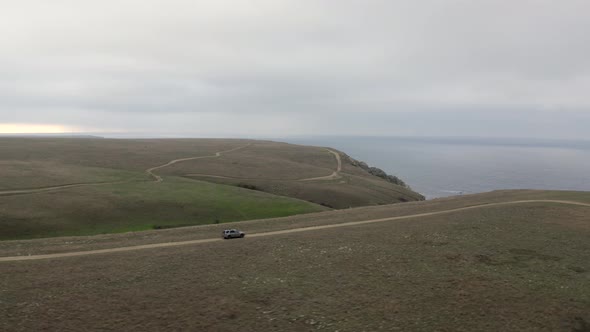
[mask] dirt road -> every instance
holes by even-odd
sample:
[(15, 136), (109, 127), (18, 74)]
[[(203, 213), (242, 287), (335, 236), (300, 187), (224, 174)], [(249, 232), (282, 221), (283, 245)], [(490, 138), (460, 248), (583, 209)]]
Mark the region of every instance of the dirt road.
[[(382, 222), (394, 221), (407, 219), (445, 214), (486, 207), (506, 205), (533, 203), (554, 203), (590, 207), (590, 203), (584, 203), (572, 201), (554, 200), (521, 200), (517, 201), (484, 204), (452, 209), (447, 210), (394, 217), (342, 223), (298, 228), (252, 234), (248, 234), (246, 238), (253, 238), (295, 233), (359, 225)], [(0, 257), (0, 262), (24, 261), (50, 259), (71, 257), (122, 252), (139, 250), (191, 245), (224, 241), (220, 238), (213, 238), (209, 239), (205, 239), (188, 241), (160, 243), (135, 246), (75, 252), (39, 255), (23, 256)]]
[(336, 157), (337, 165), (336, 170), (332, 174), (325, 176), (311, 178), (297, 179), (287, 180), (289, 179), (282, 179), (260, 178), (248, 178), (236, 177), (217, 175), (213, 175), (200, 173), (196, 173), (186, 174), (185, 176), (205, 177), (214, 178), (226, 179), (241, 180), (261, 180), (284, 181), (305, 181), (328, 180), (332, 180), (341, 178), (340, 173), (342, 168), (342, 164), (340, 154), (336, 152), (329, 149), (325, 149)]
[(49, 187), (32, 189), (24, 189), (14, 190), (0, 191), (0, 196), (16, 195), (23, 194), (30, 194), (39, 193), (58, 190), (72, 188), (88, 186), (96, 186), (118, 184), (127, 183), (131, 181), (118, 181), (116, 182), (111, 182), (89, 183), (73, 184)]
[(333, 180), (341, 178), (340, 173), (342, 169), (342, 164), (340, 154), (332, 150), (328, 149), (325, 149), (336, 157), (337, 165), (336, 171), (335, 171), (331, 174), (327, 176), (317, 177), (298, 180), (299, 181), (306, 181), (327, 180)]
[[(84, 183), (46, 187), (44, 188), (22, 189), (0, 191), (0, 196), (16, 195), (23, 194), (33, 194), (66, 189), (79, 187), (109, 185), (126, 183), (130, 181), (118, 181), (114, 182)], [(223, 154), (243, 149), (251, 145), (250, 143), (248, 145), (235, 148), (228, 150), (217, 152), (213, 155), (192, 157), (177, 159), (171, 161), (165, 164), (150, 168), (145, 171), (155, 182), (162, 182), (163, 178), (155, 173), (154, 171), (173, 165), (180, 162), (202, 159), (209, 158), (217, 158), (222, 156)], [(339, 172), (340, 173), (342, 166), (340, 156), (338, 153), (329, 149), (326, 149), (336, 157), (337, 163), (337, 168), (335, 172), (327, 176), (294, 180), (296, 181), (332, 180), (340, 178)], [(242, 179), (216, 175), (200, 174), (189, 174), (186, 176), (195, 176), (234, 179)]]
[(154, 173), (155, 170), (161, 169), (175, 164), (181, 162), (200, 159), (213, 158), (217, 158), (222, 156), (222, 154), (231, 152), (239, 150), (247, 147), (252, 144), (248, 144), (248, 145), (240, 147), (235, 148), (228, 150), (217, 152), (213, 155), (205, 156), (192, 157), (173, 160), (165, 164), (148, 169), (146, 172), (149, 175), (157, 182), (162, 182), (163, 178)]
[[(117, 181), (113, 182), (84, 183), (78, 184), (71, 184), (41, 188), (27, 189), (23, 189), (0, 191), (0, 196), (16, 195), (23, 194), (32, 194), (79, 187), (109, 185), (133, 182), (134, 181)], [(165, 164), (151, 168), (145, 171), (150, 176), (154, 179), (155, 182), (163, 182), (162, 178), (153, 172), (153, 171), (167, 167), (180, 162), (198, 159), (209, 158), (215, 158), (219, 157), (223, 154), (245, 148), (251, 144), (239, 147), (233, 149), (217, 152), (214, 155), (184, 158), (173, 160)]]

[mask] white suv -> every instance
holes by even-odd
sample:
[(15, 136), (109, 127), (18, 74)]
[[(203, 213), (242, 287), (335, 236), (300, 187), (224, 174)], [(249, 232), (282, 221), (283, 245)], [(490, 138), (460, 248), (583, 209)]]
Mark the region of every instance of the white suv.
[(245, 235), (245, 233), (235, 229), (228, 229), (230, 230), (225, 230), (222, 232), (222, 236), (224, 239), (239, 238), (243, 238)]

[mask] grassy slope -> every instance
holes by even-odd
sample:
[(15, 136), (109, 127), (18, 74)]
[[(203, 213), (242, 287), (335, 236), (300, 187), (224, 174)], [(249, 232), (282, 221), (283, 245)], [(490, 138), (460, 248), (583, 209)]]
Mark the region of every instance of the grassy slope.
[(2, 229), (0, 240), (56, 236), (83, 235), (131, 231), (204, 224), (263, 218), (279, 217), (289, 215), (321, 211), (326, 208), (307, 202), (244, 189), (173, 177), (166, 177), (163, 183), (145, 182), (133, 182), (109, 185), (75, 188), (56, 192), (0, 197), (0, 210)]
[[(343, 174), (341, 179), (326, 181), (311, 181), (307, 182), (249, 179), (250, 180), (230, 179), (218, 179), (214, 178), (206, 180), (212, 182), (233, 185), (239, 185), (241, 184), (252, 185), (263, 191), (285, 196), (294, 197), (337, 209), (344, 209), (352, 207), (379, 205), (397, 203), (408, 201), (414, 201), (420, 199), (419, 195), (407, 189), (387, 182), (366, 177), (359, 177)], [(199, 176), (190, 178), (205, 180), (205, 178)]]
[[(140, 330), (283, 331), (322, 330), (334, 331), (387, 330), (422, 331), (585, 331), (590, 321), (590, 212), (590, 208), (549, 203), (530, 203), (489, 207), (435, 216), (309, 232), (163, 249), (43, 261), (0, 263), (1, 284), (12, 285), (3, 291), (0, 309), (5, 330), (74, 329), (82, 323), (89, 329)], [(238, 223), (247, 230), (253, 231), (376, 218), (442, 210), (490, 202), (530, 199), (566, 199), (590, 202), (590, 193), (526, 191), (508, 191), (415, 203), (338, 211), (273, 220)], [(144, 242), (217, 236), (218, 228), (210, 226), (138, 234), (101, 236), (96, 240), (69, 238), (68, 242), (86, 241), (90, 247)], [(19, 241), (0, 246), (1, 255), (20, 249), (40, 247), (46, 252), (65, 249), (62, 241)], [(43, 288), (31, 288), (30, 284), (42, 284)]]
[[(91, 187), (82, 187), (31, 195), (13, 196), (0, 196), (0, 240), (52, 236), (94, 234), (148, 229), (155, 226), (166, 227), (262, 218), (275, 217), (324, 210), (318, 204), (336, 208), (381, 204), (418, 199), (417, 194), (361, 172), (354, 176), (345, 174), (343, 180), (300, 182), (296, 179), (330, 175), (336, 167), (336, 159), (326, 149), (263, 141), (202, 139), (155, 140), (125, 140), (46, 138), (38, 139), (16, 138), (0, 138), (0, 191), (39, 188), (71, 184), (104, 182), (131, 181), (126, 183)], [(207, 158), (183, 162), (156, 171), (170, 179), (161, 184), (152, 185), (144, 170), (169, 162), (174, 159), (198, 156), (213, 156), (217, 152), (247, 146), (247, 148), (230, 152), (218, 158)], [(196, 177), (209, 183), (178, 178), (189, 173), (201, 173), (253, 178), (253, 180), (228, 180)], [(253, 185), (269, 194), (227, 187), (245, 183)]]
[(67, 165), (86, 166), (121, 170), (138, 171), (142, 172), (148, 168), (166, 163), (171, 160), (188, 156), (211, 155), (218, 151), (226, 150), (247, 144), (251, 141), (245, 140), (215, 139), (179, 139), (143, 140), (93, 139), (47, 138), (0, 138), (0, 160), (9, 161), (50, 161)]
[(88, 183), (149, 180), (146, 175), (141, 172), (135, 172), (122, 170), (66, 164), (50, 161), (0, 161), (0, 166), (2, 177), (0, 184), (0, 190), (35, 189), (62, 185)]
[[(353, 207), (396, 203), (424, 199), (420, 195), (406, 188), (393, 184), (371, 175), (358, 167), (355, 167), (344, 157), (342, 178), (331, 181), (317, 181), (301, 182), (295, 180), (330, 175), (336, 167), (336, 162), (333, 156), (324, 148), (300, 146), (273, 142), (259, 142), (252, 146), (218, 159), (200, 160), (176, 165), (166, 170), (166, 174), (184, 175), (188, 177), (218, 183), (234, 185), (243, 184), (252, 185), (264, 191), (284, 196), (294, 197), (338, 209)], [(231, 179), (215, 178), (189, 175), (193, 173), (200, 173), (231, 177)]]
[(190, 174), (190, 172), (253, 179), (268, 179), (291, 180), (323, 176), (331, 174), (336, 166), (336, 160), (328, 151), (323, 148), (293, 145), (284, 143), (264, 141), (251, 141), (247, 147), (224, 155), (220, 158), (202, 159), (180, 163), (163, 170), (164, 174), (181, 175)]

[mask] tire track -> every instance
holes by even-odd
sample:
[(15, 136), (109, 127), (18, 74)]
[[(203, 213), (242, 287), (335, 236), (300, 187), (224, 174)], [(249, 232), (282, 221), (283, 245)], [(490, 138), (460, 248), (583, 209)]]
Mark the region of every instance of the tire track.
[(92, 186), (98, 186), (107, 185), (120, 184), (134, 182), (136, 181), (117, 181), (115, 182), (110, 182), (88, 183), (73, 184), (57, 186), (41, 188), (31, 189), (24, 189), (14, 190), (0, 191), (0, 196), (5, 196), (27, 194), (31, 194), (40, 193), (59, 190), (79, 187)]

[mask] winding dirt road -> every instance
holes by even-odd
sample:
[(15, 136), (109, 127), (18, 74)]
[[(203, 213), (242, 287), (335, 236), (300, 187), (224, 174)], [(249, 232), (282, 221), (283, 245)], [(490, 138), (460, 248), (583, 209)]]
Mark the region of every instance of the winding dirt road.
[(192, 157), (173, 160), (165, 164), (148, 169), (145, 172), (153, 178), (155, 182), (163, 182), (163, 178), (153, 172), (156, 170), (161, 169), (175, 164), (181, 162), (200, 159), (213, 158), (217, 158), (222, 156), (223, 154), (239, 150), (247, 147), (252, 144), (248, 144), (248, 145), (235, 148), (228, 150), (217, 152), (213, 155), (205, 156)]
[[(131, 181), (117, 181), (113, 182), (85, 183), (64, 185), (30, 189), (20, 189), (0, 191), (0, 196), (41, 193), (72, 188), (90, 186), (97, 186), (119, 184), (133, 182)], [(173, 160), (165, 164), (150, 168), (145, 171), (153, 180), (155, 182), (162, 182), (163, 178), (155, 173), (154, 171), (182, 162), (186, 161), (210, 158), (217, 158), (222, 156), (223, 154), (243, 149), (251, 145), (251, 144), (227, 150), (217, 152), (213, 155), (183, 158)], [(341, 178), (340, 174), (342, 167), (340, 155), (336, 152), (329, 149), (325, 149), (334, 155), (337, 161), (337, 168), (333, 173), (327, 176), (294, 180), (295, 181), (305, 181), (328, 180), (332, 180)], [(202, 174), (195, 173), (197, 174), (187, 174), (187, 176), (194, 176), (218, 178), (233, 179), (247, 179), (245, 178), (239, 178), (216, 175)]]
[(333, 180), (341, 178), (340, 173), (342, 169), (342, 164), (340, 154), (332, 150), (328, 149), (325, 149), (336, 157), (337, 165), (336, 171), (335, 171), (331, 174), (327, 176), (317, 177), (298, 180), (299, 181), (306, 181), (327, 180)]
[(226, 176), (197, 173), (186, 174), (185, 176), (205, 177), (214, 178), (226, 179), (243, 180), (261, 180), (284, 181), (306, 181), (329, 180), (333, 180), (341, 178), (340, 173), (342, 169), (342, 164), (340, 154), (330, 149), (325, 149), (336, 157), (337, 165), (336, 170), (332, 174), (325, 176), (311, 178), (297, 179), (290, 180), (280, 179), (258, 178), (247, 178)]
[[(327, 229), (383, 222), (402, 220), (406, 219), (446, 214), (462, 211), (494, 206), (534, 203), (554, 203), (590, 207), (590, 203), (585, 203), (573, 201), (555, 200), (521, 200), (517, 201), (483, 204), (440, 211), (393, 217), (350, 222), (298, 228), (251, 234), (247, 235), (247, 238), (263, 237)], [(140, 250), (192, 245), (224, 241), (220, 238), (205, 239), (177, 242), (171, 242), (105, 249), (63, 253), (25, 256), (0, 257), (0, 262), (7, 262), (37, 260), (50, 259), (113, 253)]]
[[(66, 189), (87, 186), (97, 186), (118, 184), (134, 182), (139, 180), (134, 180), (132, 181), (120, 181), (108, 182), (88, 183), (72, 184), (48, 187), (43, 188), (10, 190), (0, 191), (0, 196), (16, 195), (23, 194), (33, 194)], [(151, 168), (145, 171), (148, 175), (154, 179), (154, 182), (162, 182), (163, 178), (154, 173), (155, 170), (161, 169), (180, 162), (198, 159), (211, 158), (216, 158), (226, 153), (245, 148), (252, 144), (248, 144), (248, 145), (235, 148), (228, 150), (217, 152), (214, 155), (184, 158), (173, 160), (165, 164)]]

